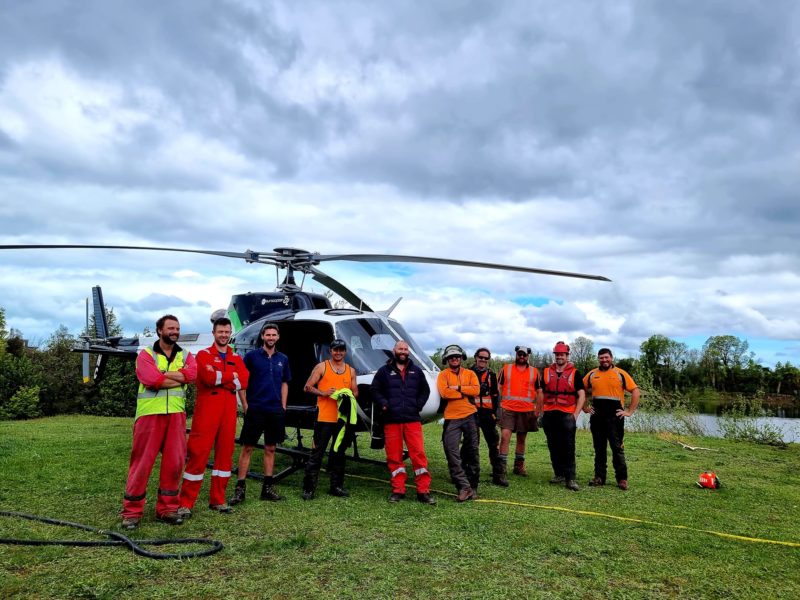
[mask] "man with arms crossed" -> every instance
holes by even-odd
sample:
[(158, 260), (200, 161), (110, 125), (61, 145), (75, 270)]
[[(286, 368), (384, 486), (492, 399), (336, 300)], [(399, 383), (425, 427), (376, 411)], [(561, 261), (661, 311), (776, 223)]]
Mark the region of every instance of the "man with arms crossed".
[(186, 432), (185, 394), (188, 385), (195, 380), (197, 371), (195, 357), (177, 344), (180, 334), (180, 325), (176, 316), (164, 315), (156, 323), (157, 340), (152, 347), (145, 348), (138, 354), (136, 362), (136, 375), (139, 381), (129, 472), (124, 497), (122, 515), (122, 527), (129, 530), (137, 528), (142, 517), (145, 503), (147, 483), (158, 454), (162, 454), (156, 510), (156, 519), (169, 524), (180, 524), (184, 521), (177, 513), (179, 506), (179, 487), (186, 454)]
[(248, 372), (242, 360), (228, 344), (232, 333), (231, 321), (225, 316), (214, 321), (212, 328), (215, 343), (197, 354), (197, 398), (188, 441), (187, 461), (180, 493), (180, 507), (177, 513), (183, 518), (190, 517), (203, 481), (207, 463), (212, 447), (214, 448), (214, 459), (209, 496), (209, 509), (228, 514), (232, 510), (226, 502), (225, 492), (231, 473), (236, 434), (237, 414), (237, 392), (243, 397), (248, 384)]

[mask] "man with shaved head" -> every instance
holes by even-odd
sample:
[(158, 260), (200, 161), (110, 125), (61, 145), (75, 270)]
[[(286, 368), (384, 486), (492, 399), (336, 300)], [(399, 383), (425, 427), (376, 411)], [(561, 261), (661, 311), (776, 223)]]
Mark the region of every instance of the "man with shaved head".
[(429, 398), (430, 390), (424, 373), (409, 357), (409, 346), (404, 340), (398, 340), (393, 349), (393, 356), (375, 374), (371, 388), (373, 397), (384, 425), (385, 445), (388, 466), (391, 476), (392, 492), (388, 501), (395, 503), (405, 498), (407, 474), (403, 457), (403, 443), (407, 447), (415, 475), (418, 501), (427, 504), (435, 504), (436, 500), (430, 494), (431, 475), (428, 470), (421, 423), (420, 412)]

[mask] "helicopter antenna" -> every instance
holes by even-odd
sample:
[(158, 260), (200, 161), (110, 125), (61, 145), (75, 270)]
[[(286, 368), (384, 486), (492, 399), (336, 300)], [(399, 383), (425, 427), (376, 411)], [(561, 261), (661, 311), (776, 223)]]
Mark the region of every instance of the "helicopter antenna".
[(388, 309), (381, 311), (377, 311), (378, 313), (387, 317), (391, 316), (390, 315), (393, 311), (398, 305), (403, 298), (404, 297), (399, 297)]

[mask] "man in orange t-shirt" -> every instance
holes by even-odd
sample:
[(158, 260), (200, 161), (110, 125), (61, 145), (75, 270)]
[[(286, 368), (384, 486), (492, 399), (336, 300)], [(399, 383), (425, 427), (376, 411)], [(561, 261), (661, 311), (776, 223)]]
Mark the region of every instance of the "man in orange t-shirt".
[(499, 422), (501, 430), (499, 457), (504, 472), (510, 445), (511, 434), (516, 433), (515, 457), (513, 471), (514, 475), (527, 476), (525, 465), (525, 451), (527, 432), (539, 430), (537, 420), (540, 413), (541, 397), (541, 387), (538, 369), (528, 363), (531, 349), (526, 346), (518, 345), (515, 349), (515, 363), (504, 365), (497, 377), (500, 394), (501, 409)]
[[(605, 484), (607, 465), (607, 445), (611, 447), (612, 461), (618, 487), (623, 490), (628, 490), (628, 473), (624, 450), (624, 420), (635, 412), (640, 398), (640, 392), (635, 382), (627, 372), (614, 366), (612, 351), (607, 348), (601, 348), (598, 352), (599, 367), (589, 372), (584, 379), (584, 387), (591, 392), (591, 405), (583, 410), (591, 413), (590, 425), (595, 453), (595, 473), (593, 479), (589, 482), (589, 486), (601, 486)], [(631, 402), (629, 408), (625, 409), (625, 391), (631, 394)]]
[(478, 427), (475, 415), (477, 411), (473, 398), (479, 394), (480, 386), (476, 375), (472, 370), (462, 367), (462, 361), (466, 359), (466, 354), (460, 346), (454, 344), (446, 347), (443, 353), (443, 361), (447, 368), (440, 372), (437, 379), (437, 387), (442, 401), (446, 402), (442, 440), (451, 478), (458, 492), (457, 501), (462, 502), (478, 498), (476, 490), (479, 480), (479, 467), (478, 448), (479, 444)]

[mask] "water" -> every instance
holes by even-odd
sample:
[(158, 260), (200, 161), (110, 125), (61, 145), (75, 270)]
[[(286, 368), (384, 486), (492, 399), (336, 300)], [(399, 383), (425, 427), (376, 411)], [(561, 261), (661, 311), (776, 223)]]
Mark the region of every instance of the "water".
[[(760, 426), (767, 424), (778, 428), (783, 434), (783, 441), (788, 442), (800, 443), (800, 419), (780, 417), (759, 417), (754, 419), (756, 424)], [(720, 426), (721, 416), (713, 414), (698, 414), (691, 414), (692, 419), (701, 425), (709, 437), (722, 437)], [(654, 416), (638, 411), (626, 422), (626, 431), (637, 431), (637, 421), (646, 420), (649, 424)], [(579, 428), (589, 429), (589, 415), (581, 414), (577, 423)], [(668, 415), (658, 415), (659, 422), (668, 423), (672, 417)]]

